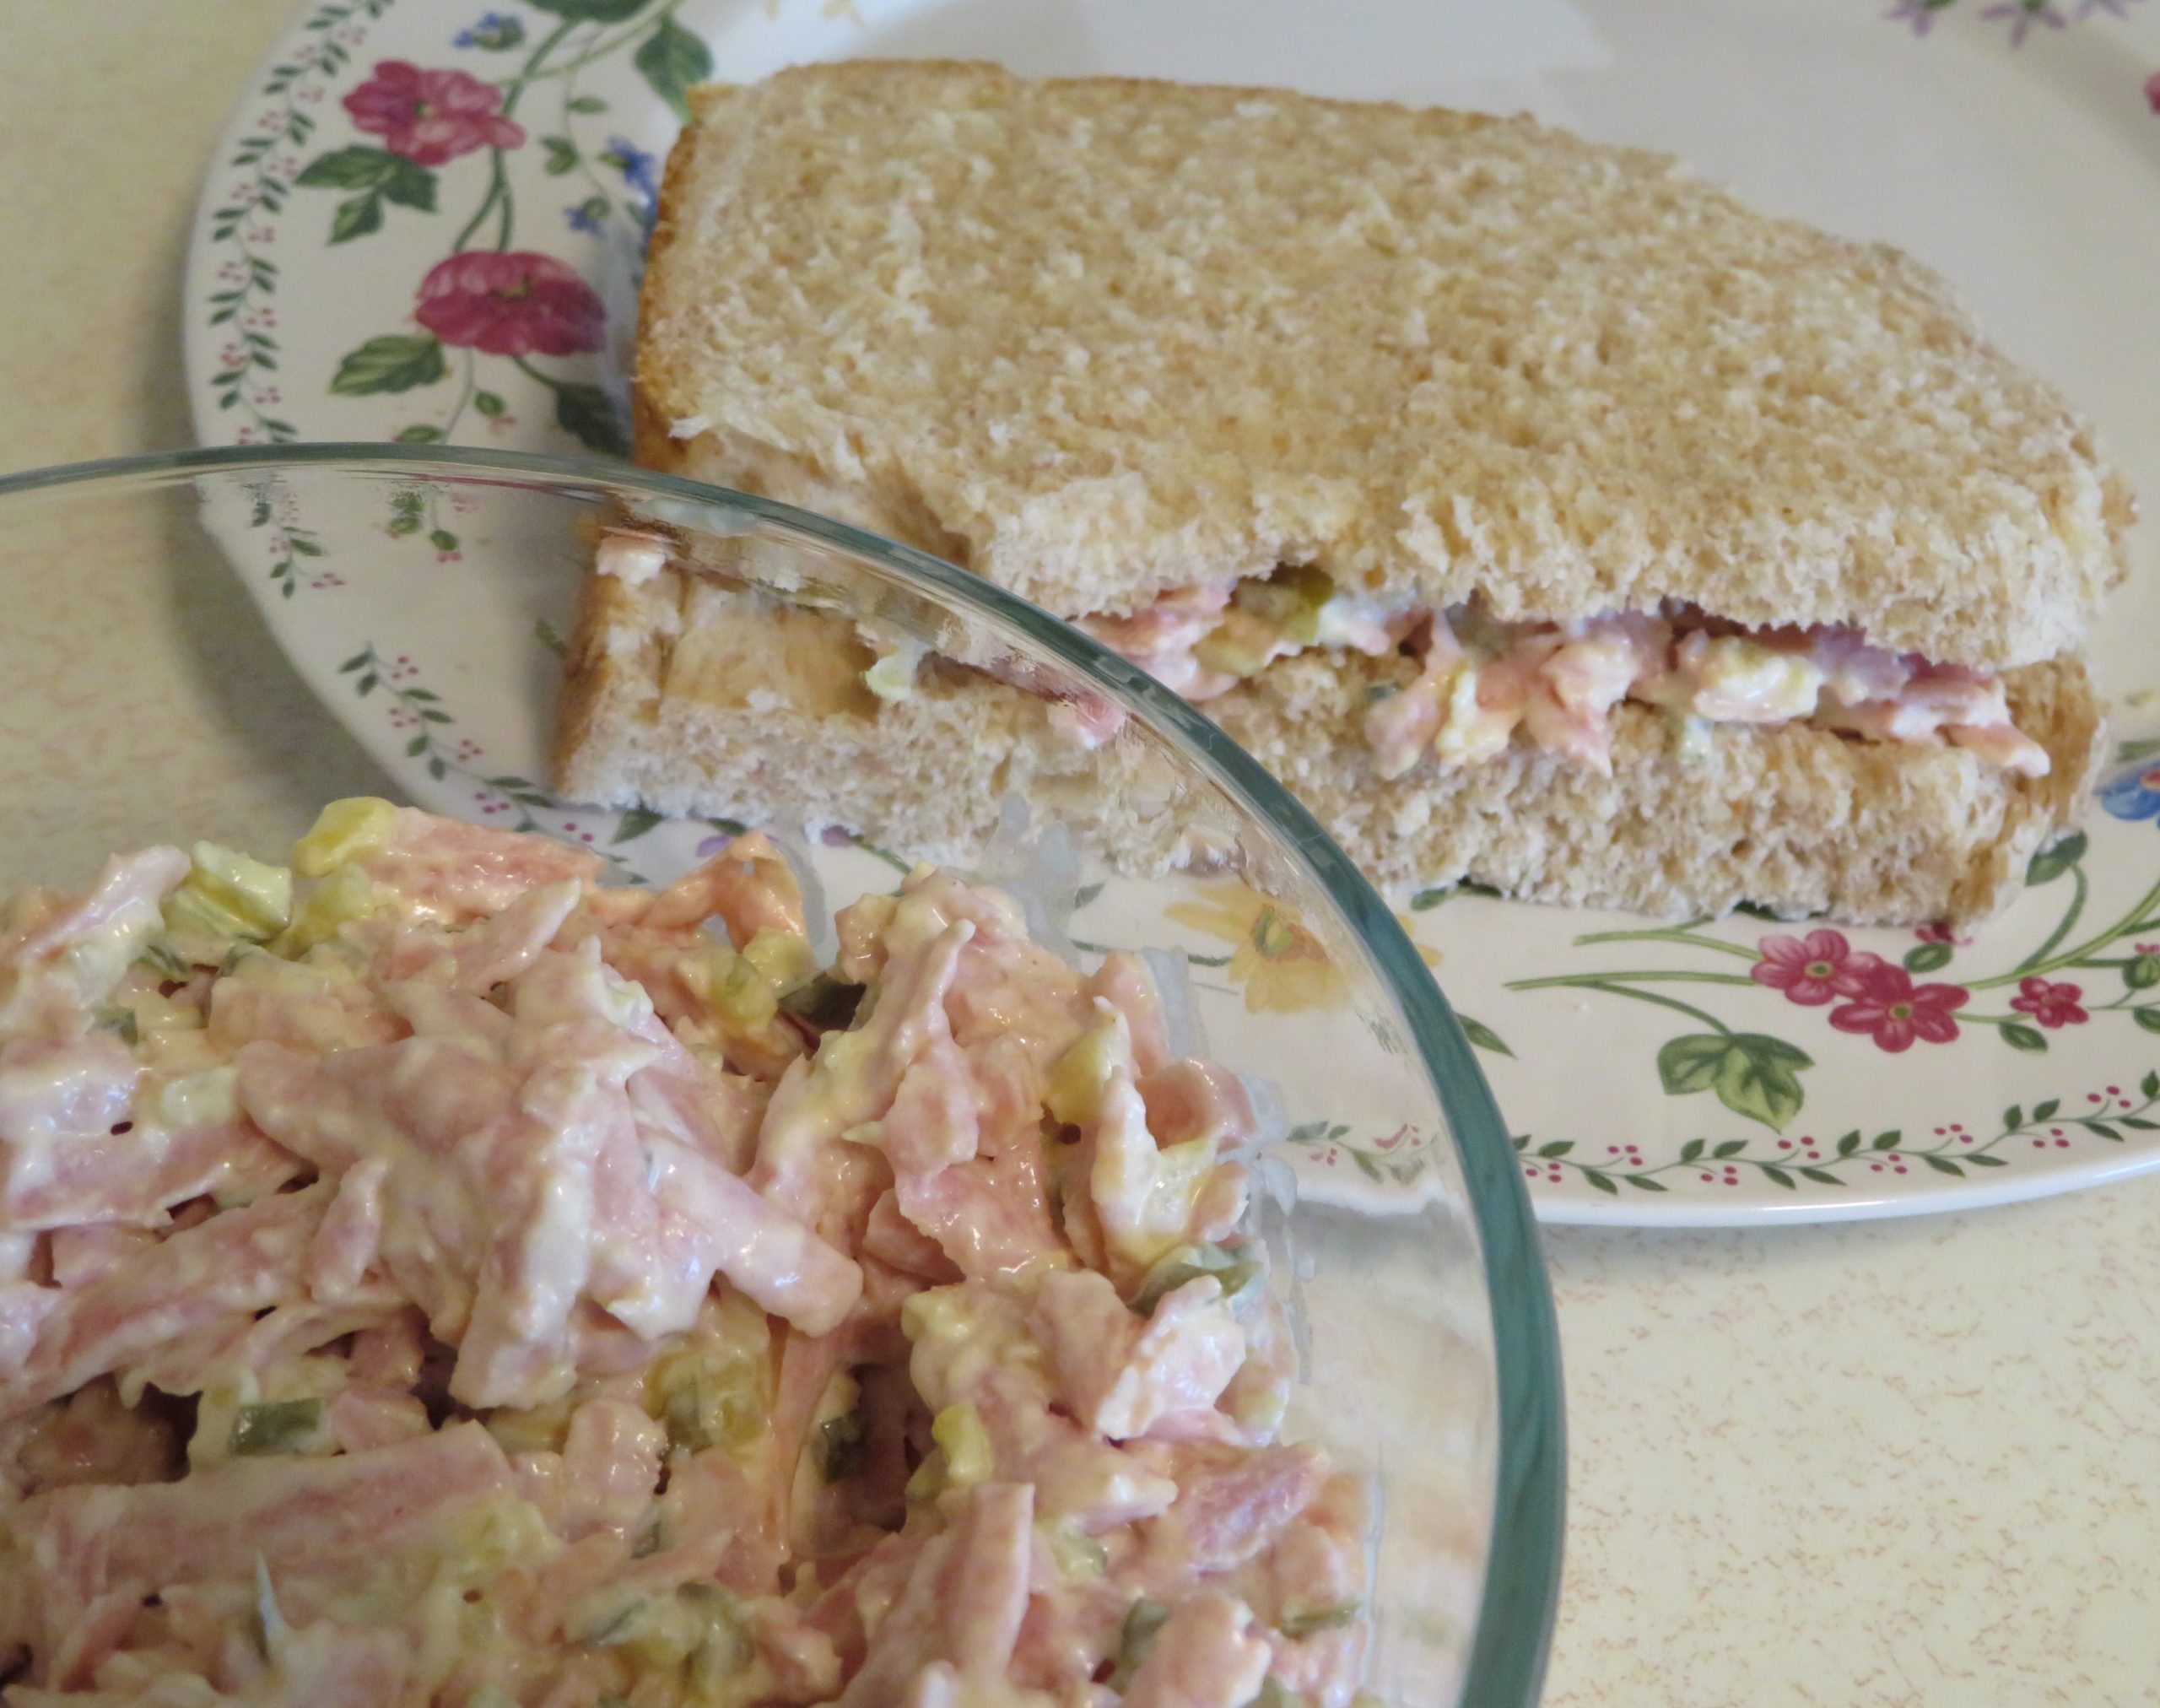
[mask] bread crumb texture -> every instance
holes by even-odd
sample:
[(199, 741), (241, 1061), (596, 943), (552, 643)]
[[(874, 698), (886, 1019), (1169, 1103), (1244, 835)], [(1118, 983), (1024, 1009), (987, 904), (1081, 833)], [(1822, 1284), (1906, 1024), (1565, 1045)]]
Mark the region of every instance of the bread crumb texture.
[[(1304, 655), (1285, 661), (1205, 708), (1305, 804), (1375, 882), (1399, 902), (1418, 888), (1470, 878), (1526, 899), (1676, 916), (1721, 914), (1744, 900), (1860, 923), (1904, 924), (1984, 917), (2016, 896), (2032, 854), (2082, 806), (2103, 749), (2097, 705), (2082, 666), (2068, 659), (2011, 671), (2006, 686), (2017, 722), (2048, 748), (2055, 769), (2046, 779), (2015, 778), (1949, 746), (1860, 743), (1808, 726), (1717, 728), (1707, 759), (1686, 765), (1672, 754), (1663, 716), (1629, 704), (1618, 711), (1611, 776), (1520, 745), (1487, 765), (1458, 769), (1430, 760), (1392, 782), (1377, 779), (1361, 728), (1367, 689), (1407, 672), (1408, 662)], [(1220, 803), (1137, 725), (1094, 752), (1077, 744), (1040, 698), (969, 671), (930, 669), (909, 700), (880, 705), (859, 679), (869, 657), (848, 622), (673, 569), (637, 587), (591, 576), (571, 662), (556, 779), (565, 794), (603, 805), (844, 825), (926, 858), (964, 861), (980, 852), (1008, 796), (1018, 795), (1128, 871), (1158, 871), (1185, 862), (1223, 820)]]
[(2102, 750), (2098, 707), (2082, 665), (2067, 659), (2008, 672), (2005, 687), (2018, 724), (2048, 749), (2055, 769), (2045, 779), (2019, 779), (1950, 745), (1860, 743), (1809, 726), (1716, 726), (1705, 758), (1688, 765), (1675, 756), (1664, 715), (1630, 702), (1617, 710), (1611, 776), (1521, 743), (1486, 765), (1454, 768), (1429, 760), (1391, 785), (1376, 781), (1361, 731), (1365, 686), (1397, 673), (1394, 661), (1346, 660), (1341, 668), (1310, 654), (1280, 664), (1207, 708), (1230, 734), (1284, 781), (1386, 893), (1471, 879), (1525, 899), (1674, 917), (1721, 915), (1744, 901), (1864, 925), (1982, 918), (2015, 898), (2032, 855), (2081, 810)]
[(1563, 619), (1681, 599), (1747, 624), (1859, 622), (1877, 642), (1943, 660), (2006, 667), (2075, 652), (2118, 565), (2130, 501), (2063, 396), (1988, 345), (1939, 279), (1906, 256), (1758, 214), (1657, 155), (1595, 144), (1533, 122), (1248, 90), (1107, 79), (1025, 81), (986, 65), (856, 62), (795, 68), (753, 87), (703, 89), (670, 163), (642, 309), (640, 456), (832, 510), (953, 558), (1062, 614), (1131, 608), (1160, 590), (1312, 562), (1340, 581), (1455, 604), (1482, 592), (1497, 616)]

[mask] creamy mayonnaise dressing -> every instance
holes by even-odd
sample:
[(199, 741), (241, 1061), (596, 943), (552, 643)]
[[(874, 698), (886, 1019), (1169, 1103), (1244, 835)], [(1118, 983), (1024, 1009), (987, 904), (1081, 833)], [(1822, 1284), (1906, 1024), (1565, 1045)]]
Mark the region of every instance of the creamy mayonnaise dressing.
[(1704, 754), (1710, 726), (1809, 723), (1873, 742), (1953, 744), (2018, 776), (2044, 776), (2050, 766), (2046, 750), (2016, 727), (1997, 677), (1870, 646), (1855, 631), (1831, 627), (1744, 632), (1704, 619), (1628, 613), (1563, 624), (1498, 623), (1466, 607), (1443, 613), (1385, 604), (1336, 590), (1324, 575), (1305, 569), (1237, 583), (1174, 590), (1128, 616), (1083, 618), (1081, 626), (1110, 648), (1196, 703), (1218, 696), (1277, 659), (1315, 646), (1336, 646), (1380, 657), (1403, 650), (1420, 661), (1416, 678), (1378, 697), (1366, 714), (1366, 734), (1380, 776), (1400, 777), (1429, 755), (1444, 765), (1477, 765), (1502, 754), (1519, 733), (1531, 745), (1609, 774), (1612, 713), (1623, 700), (1665, 709), (1675, 722), (1674, 752), (1684, 760)]
[(1145, 963), (1119, 952), (1085, 975), (1032, 942), (1008, 897), (928, 868), (840, 912), (839, 961), (820, 969), (786, 863), (754, 833), (665, 892), (602, 889), (591, 854), (366, 801), (336, 803), (280, 868), (207, 845), (116, 860), (84, 897), (31, 894), (0, 924), (0, 1671), (10, 1704), (792, 1705), (1346, 1708), (1363, 1666), (1364, 1491), (1311, 1449), (1274, 1443), (1289, 1375), (1288, 1338), (1240, 1225), (1255, 1112), (1234, 1075), (1176, 1056)]

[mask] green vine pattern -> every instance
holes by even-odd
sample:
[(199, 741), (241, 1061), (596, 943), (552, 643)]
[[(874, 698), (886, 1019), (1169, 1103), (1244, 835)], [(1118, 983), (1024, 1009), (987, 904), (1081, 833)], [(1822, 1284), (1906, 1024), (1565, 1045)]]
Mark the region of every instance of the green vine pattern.
[[(1782, 922), (1752, 947), (1709, 933), (1707, 922), (1584, 933), (1573, 940), (1576, 948), (1655, 944), (1748, 966), (1743, 972), (1712, 965), (1618, 968), (1542, 976), (1508, 982), (1511, 992), (1569, 988), (1655, 1007), (1700, 1028), (1671, 1036), (1659, 1048), (1655, 1063), (1663, 1090), (1675, 1097), (1707, 1092), (1733, 1113), (1782, 1134), (1806, 1106), (1806, 1074), (1817, 1065), (1809, 1050), (1769, 1030), (1744, 1030), (1674, 992), (1710, 986), (1747, 993), (1757, 1005), (1781, 1002), (1850, 1035), (1871, 1036), (1886, 1053), (1939, 1047), (1976, 1027), (2020, 1054), (2046, 1054), (2049, 1031), (2120, 1016), (2141, 1032), (2160, 1032), (2160, 943), (2138, 940), (2160, 932), (2160, 880), (2099, 931), (2079, 934), (2090, 895), (2085, 833), (2073, 832), (2034, 857), (2027, 877), (2029, 888), (2063, 884), (2066, 900), (2043, 940), (2006, 969), (1982, 963), (1953, 985), (1935, 976), (1959, 971), (1972, 947), (1946, 932), (1927, 932), (1895, 963), (1854, 947), (1840, 932)], [(2121, 758), (2143, 758), (2151, 743), (2126, 743)], [(1993, 991), (2009, 997), (2000, 1010), (1975, 1000)], [(2105, 997), (2092, 988), (2100, 980), (2120, 985)], [(2077, 983), (2056, 977), (2070, 972), (2088, 976)]]
[(380, 19), (396, 0), (331, 0), (305, 18), (294, 51), (273, 66), (258, 92), (271, 103), (251, 133), (237, 144), (227, 164), (240, 175), (209, 215), (211, 241), (226, 252), (217, 275), (219, 287), (207, 298), (208, 327), (232, 328), (210, 381), (219, 410), (238, 410), (247, 420), (235, 434), (239, 442), (286, 442), (299, 436), (294, 424), (271, 412), (283, 402), (277, 381), (280, 350), (273, 304), (280, 275), (278, 264), (263, 251), (275, 242), (274, 223), (301, 171), (296, 157), (282, 151), (305, 145), (318, 123), (311, 112), (364, 37), (367, 26)]
[(1585, 1160), (1583, 1143), (1564, 1139), (1537, 1143), (1526, 1134), (1513, 1138), (1526, 1178), (1552, 1185), (1574, 1176), (1602, 1193), (1620, 1197), (1623, 1186), (1650, 1194), (1671, 1190), (1660, 1176), (1693, 1176), (1696, 1185), (1737, 1186), (1748, 1174), (1789, 1192), (1796, 1192), (1800, 1180), (1839, 1189), (1870, 1183), (1885, 1185), (1919, 1167), (1955, 1177), (2010, 1165), (1999, 1149), (2019, 1138), (2040, 1149), (2069, 1149), (2071, 1131), (2120, 1145), (2124, 1129), (2141, 1132), (2160, 1131), (2151, 1113), (2160, 1102), (2160, 1070), (2145, 1074), (2135, 1102), (2116, 1085), (2087, 1094), (2087, 1113), (2064, 1114), (2060, 1098), (2048, 1098), (2028, 1110), (2016, 1104), (2002, 1111), (2001, 1130), (1984, 1142), (1958, 1122), (1936, 1128), (1927, 1140), (1911, 1139), (1896, 1128), (1866, 1138), (1856, 1128), (1833, 1141), (1780, 1139), (1688, 1140), (1671, 1159), (1650, 1164), (1634, 1144), (1607, 1144), (1607, 1161)]
[(642, 885), (649, 882), (619, 848), (649, 834), (662, 820), (657, 814), (639, 812), (621, 813), (606, 842), (585, 820), (604, 825), (606, 817), (560, 806), (535, 781), (516, 775), (488, 775), (478, 767), (485, 753), (480, 743), (456, 734), (456, 720), (435, 691), (417, 684), (418, 669), (408, 656), (386, 657), (370, 641), (337, 668), (359, 699), (382, 695), (394, 729), (412, 731), (403, 749), (407, 759), (422, 764), (431, 780), (444, 783), (453, 775), (471, 783), (480, 822), (519, 831), (540, 833), (590, 849), (604, 861), (613, 881)]
[(1294, 1127), (1282, 1142), (1304, 1152), (1320, 1167), (1333, 1169), (1347, 1163), (1374, 1185), (1407, 1186), (1417, 1181), (1432, 1163), (1431, 1137), (1406, 1125), (1389, 1134), (1369, 1139), (1356, 1138), (1345, 1123), (1315, 1121)]
[[(492, 92), (490, 111), (466, 119), (491, 125), (494, 140), (435, 149), (410, 138), (368, 136), (300, 158), (323, 130), (327, 98), (352, 79), (359, 48), (397, 0), (330, 0), (308, 14), (256, 92), (265, 108), (225, 159), (234, 175), (204, 218), (219, 265), (202, 306), (207, 326), (222, 338), (208, 382), (218, 408), (240, 417), (230, 435), (237, 443), (292, 442), (300, 431), (284, 413), (276, 302), (282, 273), (273, 252), (297, 192), (337, 192), (323, 237), (333, 247), (369, 237), (402, 215), (438, 215), (445, 175), (470, 152), (483, 170), (478, 194), (446, 248), (449, 257), (482, 249), (530, 268), (548, 268), (560, 301), (532, 314), (559, 319), (554, 332), (520, 345), (469, 324), (446, 338), (424, 329), (368, 337), (340, 360), (328, 390), (340, 397), (418, 392), (452, 379), (456, 392), (424, 415), (383, 433), (404, 443), (447, 442), (471, 413), (485, 427), (512, 427), (521, 380), (551, 407), (555, 425), (588, 449), (620, 456), (629, 449), (618, 413), (601, 386), (543, 367), (532, 354), (589, 352), (597, 342), (597, 297), (545, 253), (510, 252), (520, 213), (511, 151), (531, 145), (545, 180), (569, 179), (582, 196), (564, 210), (570, 230), (590, 237), (610, 231), (629, 250), (640, 249), (657, 192), (652, 159), (623, 138), (583, 135), (611, 106), (583, 83), (594, 67), (619, 57), (680, 117), (688, 117), (687, 89), (713, 73), (709, 49), (675, 17), (686, 0), (526, 0), (538, 23), (496, 10), (454, 38), (466, 56), (521, 56), (507, 75), (475, 78), (465, 69), (424, 72)], [(541, 135), (524, 134), (540, 91), (554, 97)], [(574, 336), (561, 330), (564, 315), (582, 328)]]

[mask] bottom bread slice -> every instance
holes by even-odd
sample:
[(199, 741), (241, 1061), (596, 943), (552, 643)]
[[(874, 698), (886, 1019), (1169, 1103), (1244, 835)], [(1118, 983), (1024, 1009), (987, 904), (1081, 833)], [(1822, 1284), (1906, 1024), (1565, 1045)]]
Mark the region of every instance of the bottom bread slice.
[[(2066, 658), (2006, 673), (2016, 722), (2049, 751), (2054, 770), (2038, 780), (2012, 776), (1952, 746), (1859, 743), (1809, 726), (1717, 727), (1705, 754), (1688, 763), (1674, 754), (1662, 713), (1629, 704), (1617, 711), (1610, 776), (1520, 744), (1492, 762), (1460, 768), (1429, 761), (1393, 781), (1377, 777), (1361, 732), (1367, 691), (1401, 664), (1331, 652), (1286, 659), (1205, 710), (1288, 787), (1390, 897), (1468, 879), (1525, 899), (1677, 917), (1721, 914), (1742, 903), (1857, 924), (1971, 921), (2014, 897), (2033, 853), (2078, 815), (2100, 755), (2099, 710), (2082, 664)], [(1030, 800), (1120, 864), (1158, 871), (1212, 845), (1220, 810), (1155, 741), (1124, 738), (1090, 749), (1045, 699), (975, 671), (931, 662), (906, 699), (881, 702), (861, 680), (873, 656), (846, 619), (780, 604), (762, 592), (672, 569), (636, 587), (608, 575), (590, 576), (559, 727), (557, 787), (592, 804), (845, 827), (925, 859), (964, 860), (995, 830), (1009, 796)]]

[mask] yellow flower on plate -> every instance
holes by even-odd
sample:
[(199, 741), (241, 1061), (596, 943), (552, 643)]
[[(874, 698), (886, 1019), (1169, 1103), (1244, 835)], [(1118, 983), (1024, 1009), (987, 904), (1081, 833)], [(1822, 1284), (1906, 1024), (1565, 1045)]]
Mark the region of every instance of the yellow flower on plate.
[(1342, 972), (1293, 906), (1261, 894), (1237, 879), (1208, 885), (1204, 900), (1172, 904), (1165, 911), (1170, 919), (1236, 945), (1226, 968), (1232, 981), (1242, 986), (1248, 1011), (1292, 1013), (1334, 1005), (1343, 999), (1346, 981)]

